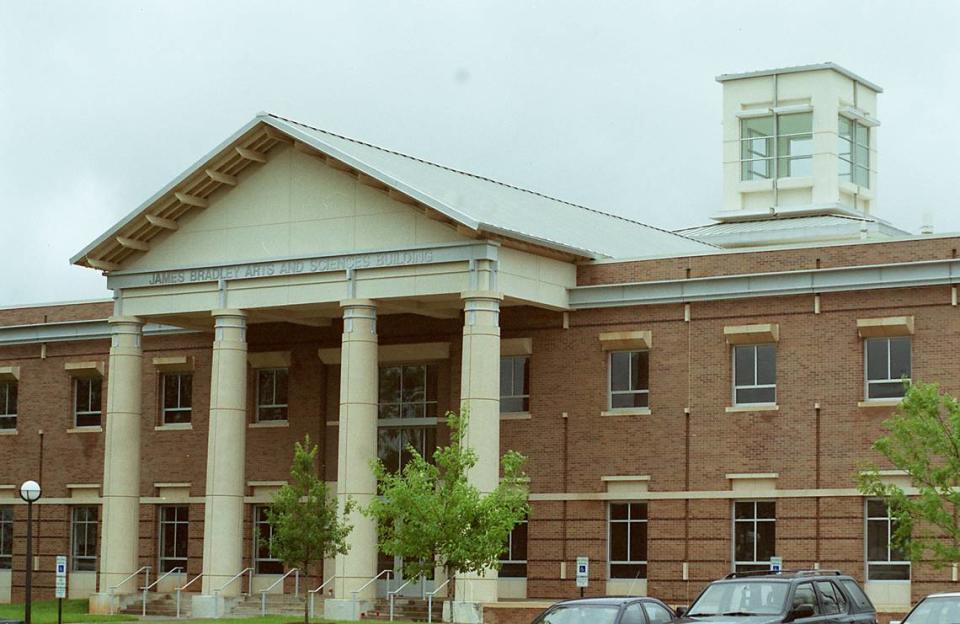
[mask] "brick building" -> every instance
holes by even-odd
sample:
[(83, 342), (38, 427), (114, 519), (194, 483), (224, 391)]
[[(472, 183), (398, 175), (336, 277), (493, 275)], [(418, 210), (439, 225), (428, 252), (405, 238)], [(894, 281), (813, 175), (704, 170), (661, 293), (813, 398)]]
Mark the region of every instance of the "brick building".
[[(839, 568), (858, 577), (882, 611), (901, 611), (919, 595), (954, 584), (955, 571), (908, 564), (889, 543), (890, 522), (884, 507), (857, 494), (854, 478), (865, 464), (880, 460), (869, 448), (903, 392), (902, 377), (931, 380), (956, 393), (958, 237), (907, 235), (871, 215), (876, 196), (876, 85), (832, 64), (724, 76), (725, 199), (713, 225), (672, 233), (405, 156), (274, 116), (261, 114), (72, 259), (74, 263), (105, 272), (114, 301), (0, 309), (0, 600), (23, 597), (27, 511), (15, 494), (19, 482), (37, 478), (45, 493), (37, 508), (35, 582), (41, 596), (52, 595), (54, 556), (69, 554), (69, 592), (104, 610), (132, 595), (144, 578), (128, 578), (145, 565), (166, 591), (191, 581), (193, 613), (216, 615), (242, 585), (232, 577), (251, 567), (253, 588), (266, 588), (284, 571), (265, 546), (262, 507), (287, 476), (293, 443), (307, 434), (321, 445), (321, 471), (340, 495), (367, 501), (376, 491), (369, 460), (402, 466), (408, 442), (426, 453), (446, 437), (443, 413), (464, 404), (472, 413), (471, 442), (481, 454), (473, 482), (488, 490), (498, 479), (497, 457), (508, 448), (527, 454), (533, 512), (511, 537), (500, 573), (462, 580), (465, 595), (478, 602), (573, 596), (575, 557), (591, 558), (589, 594), (650, 594), (683, 605), (710, 580), (734, 570), (765, 566), (776, 555), (789, 567)], [(354, 591), (396, 562), (377, 553), (374, 526), (358, 514), (349, 554), (326, 563), (311, 587), (331, 578), (328, 613), (351, 617)], [(386, 591), (386, 580), (361, 590), (361, 605)], [(426, 579), (407, 588), (418, 595), (438, 582)]]

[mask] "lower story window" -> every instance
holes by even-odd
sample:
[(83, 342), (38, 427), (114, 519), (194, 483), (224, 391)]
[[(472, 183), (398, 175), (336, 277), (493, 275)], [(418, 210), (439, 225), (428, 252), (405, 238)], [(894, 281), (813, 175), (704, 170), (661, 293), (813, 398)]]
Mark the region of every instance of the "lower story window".
[(894, 546), (892, 539), (897, 529), (897, 520), (891, 517), (890, 510), (884, 501), (879, 499), (868, 499), (866, 505), (866, 533), (867, 580), (910, 580), (911, 565), (904, 553), (901, 549)]
[(776, 516), (775, 501), (735, 501), (734, 506), (734, 568), (736, 572), (744, 572), (768, 570), (771, 557), (775, 556), (776, 538)]
[(13, 507), (8, 505), (0, 506), (0, 569), (12, 569), (13, 538)]
[(168, 572), (178, 567), (185, 573), (187, 567), (189, 516), (189, 508), (185, 505), (167, 506), (160, 507), (159, 559), (160, 573)]
[(647, 503), (611, 503), (609, 509), (609, 578), (637, 579), (647, 577)]
[(283, 562), (272, 554), (271, 543), (273, 535), (273, 528), (268, 519), (268, 507), (261, 505), (254, 508), (254, 568), (256, 574), (283, 574), (284, 570)]
[(506, 578), (522, 578), (527, 576), (527, 548), (528, 522), (524, 520), (515, 525), (508, 537), (505, 549), (500, 561), (501, 565), (499, 576)]
[(72, 507), (71, 516), (71, 536), (72, 570), (77, 571), (96, 571), (97, 541), (98, 507), (93, 506)]

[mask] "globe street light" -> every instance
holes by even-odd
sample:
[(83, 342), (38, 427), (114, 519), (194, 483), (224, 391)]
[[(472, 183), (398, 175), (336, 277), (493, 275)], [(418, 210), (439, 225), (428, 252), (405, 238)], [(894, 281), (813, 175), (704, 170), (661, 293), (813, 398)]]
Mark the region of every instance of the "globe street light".
[(26, 572), (25, 602), (24, 611), (24, 624), (31, 624), (31, 620), (33, 553), (32, 544), (33, 540), (32, 521), (32, 506), (41, 496), (41, 487), (36, 481), (28, 480), (23, 483), (19, 489), (19, 495), (28, 505), (27, 527)]

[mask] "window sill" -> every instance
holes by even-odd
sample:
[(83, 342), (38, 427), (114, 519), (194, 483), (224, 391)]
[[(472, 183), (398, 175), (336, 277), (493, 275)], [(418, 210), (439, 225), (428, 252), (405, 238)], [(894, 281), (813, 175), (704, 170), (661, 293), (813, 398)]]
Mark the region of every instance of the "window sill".
[(192, 423), (172, 423), (170, 424), (159, 425), (154, 427), (154, 431), (164, 431), (187, 430), (192, 430)]
[(894, 407), (900, 404), (902, 400), (901, 398), (890, 398), (886, 399), (870, 399), (858, 402), (857, 406), (861, 408), (880, 407)]
[(773, 184), (772, 180), (766, 179), (767, 180), (762, 179), (760, 180), (741, 180), (738, 182), (737, 191), (740, 193), (746, 193), (767, 191), (771, 191), (773, 188)]
[(17, 429), (0, 429), (0, 436), (7, 435), (17, 435), (18, 433)]
[(600, 416), (633, 416), (650, 415), (652, 410), (648, 407), (641, 408), (621, 408), (602, 411)]
[(512, 420), (530, 420), (532, 417), (529, 412), (501, 412), (500, 417), (501, 421)]
[(782, 190), (798, 189), (803, 188), (811, 188), (814, 184), (813, 176), (798, 176), (796, 177), (786, 177), (778, 179), (777, 183), (777, 187)]
[(774, 403), (760, 403), (756, 404), (740, 404), (726, 407), (724, 411), (727, 413), (758, 412), (771, 411), (779, 411), (779, 405)]
[(275, 421), (261, 421), (253, 422), (248, 424), (248, 428), (282, 428), (289, 427), (289, 421), (285, 420), (277, 420)]
[(68, 433), (102, 433), (103, 431), (102, 426), (82, 426), (80, 427), (69, 428), (65, 431)]

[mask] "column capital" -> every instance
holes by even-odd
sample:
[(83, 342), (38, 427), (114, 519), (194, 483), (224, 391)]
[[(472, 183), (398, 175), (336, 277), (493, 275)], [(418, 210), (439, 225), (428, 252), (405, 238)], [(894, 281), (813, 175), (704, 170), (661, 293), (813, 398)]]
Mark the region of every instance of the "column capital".
[(461, 292), (461, 299), (466, 300), (491, 300), (502, 301), (503, 297), (503, 293), (498, 291), (482, 290), (472, 290), (470, 291), (465, 291)]
[(115, 327), (122, 325), (136, 325), (143, 326), (146, 322), (142, 319), (135, 316), (112, 316), (108, 318), (108, 324)]
[(211, 316), (215, 318), (220, 317), (247, 317), (247, 312), (243, 310), (238, 309), (224, 308), (219, 308), (211, 310)]
[(349, 308), (354, 308), (358, 307), (365, 308), (376, 308), (377, 304), (374, 300), (362, 298), (353, 298), (351, 299), (344, 299), (339, 302), (340, 307), (344, 309)]

